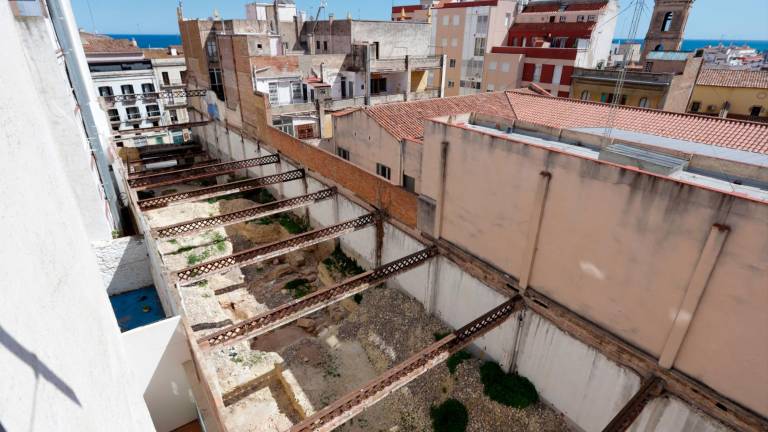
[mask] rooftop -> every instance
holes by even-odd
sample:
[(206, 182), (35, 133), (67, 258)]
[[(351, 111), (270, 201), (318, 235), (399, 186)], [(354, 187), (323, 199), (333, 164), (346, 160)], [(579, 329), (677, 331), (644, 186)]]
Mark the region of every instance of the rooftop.
[(744, 121), (623, 106), (615, 107), (609, 104), (537, 95), (527, 91), (498, 92), (421, 101), (388, 104), (362, 109), (397, 139), (421, 140), (424, 132), (424, 120), (432, 118), (471, 112), (476, 112), (525, 121), (545, 126), (563, 129), (606, 127), (609, 119), (613, 119), (613, 127), (618, 129), (737, 150), (768, 155), (768, 125)]
[(564, 1), (533, 1), (524, 8), (523, 13), (533, 13), (556, 12), (560, 11), (561, 6), (565, 6), (563, 10), (568, 12), (579, 11), (585, 11), (600, 10), (608, 4), (608, 1)]
[(697, 85), (708, 86), (746, 88), (753, 88), (768, 89), (768, 71), (737, 70), (721, 69), (703, 69), (700, 74), (697, 80)]
[(141, 51), (138, 47), (134, 45), (132, 41), (127, 39), (114, 39), (108, 36), (89, 33), (84, 32), (80, 32), (80, 36), (85, 53), (121, 53), (119, 54), (128, 53), (141, 53)]
[[(166, 48), (148, 48), (142, 49), (145, 58), (150, 59), (180, 58), (184, 59), (183, 49), (181, 45), (173, 45)], [(171, 49), (176, 49), (176, 55), (171, 55)]]

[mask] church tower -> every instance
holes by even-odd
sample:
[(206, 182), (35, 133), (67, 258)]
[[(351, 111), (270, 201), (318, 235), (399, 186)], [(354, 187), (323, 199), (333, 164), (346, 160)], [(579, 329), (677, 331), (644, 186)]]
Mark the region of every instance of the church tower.
[(684, 33), (686, 25), (694, 0), (655, 0), (655, 4), (649, 28), (645, 38), (641, 61), (645, 61), (647, 54), (651, 51), (679, 51), (681, 47)]

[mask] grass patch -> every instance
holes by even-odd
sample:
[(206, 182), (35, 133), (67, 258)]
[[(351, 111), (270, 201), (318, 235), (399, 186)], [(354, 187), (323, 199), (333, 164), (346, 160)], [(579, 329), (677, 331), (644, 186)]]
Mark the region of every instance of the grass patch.
[(466, 351), (462, 350), (452, 355), (446, 360), (446, 364), (451, 374), (454, 374), (459, 365), (464, 361), (469, 359), (473, 356)]
[(276, 201), (276, 199), (268, 189), (264, 188), (258, 190), (258, 192), (255, 197), (256, 201), (261, 204), (265, 204), (270, 203)]
[(206, 249), (199, 254), (191, 254), (186, 257), (188, 266), (193, 266), (202, 262), (211, 257), (211, 249)]
[(309, 231), (309, 223), (302, 218), (297, 217), (296, 215), (290, 212), (289, 212), (278, 215), (278, 221), (289, 233), (294, 235), (303, 233)]
[(224, 196), (210, 198), (205, 201), (210, 204), (214, 204), (221, 201), (226, 201), (244, 198), (244, 194), (242, 193), (235, 193), (237, 194), (233, 194)]
[(353, 296), (353, 300), (358, 304), (359, 304), (362, 302), (363, 296), (361, 293), (358, 293)]
[(534, 385), (525, 377), (515, 374), (509, 374), (504, 372), (497, 363), (491, 362), (487, 362), (480, 367), (481, 378), (484, 388), (484, 393), (491, 399), (504, 405), (522, 409), (538, 402), (539, 398)]
[(432, 424), (434, 432), (464, 432), (467, 428), (469, 417), (466, 407), (459, 401), (455, 399), (449, 399), (439, 405), (431, 407), (430, 416), (432, 420)]
[(179, 245), (178, 240), (174, 239), (172, 239), (168, 241), (170, 244)]
[(435, 341), (438, 341), (451, 334), (452, 333), (448, 331), (446, 332), (434, 332), (433, 335)]
[(311, 289), (309, 285), (309, 281), (305, 279), (296, 279), (291, 281), (290, 281), (284, 285), (284, 289), (290, 291), (295, 299), (297, 299), (305, 296), (311, 292)]
[(354, 276), (363, 273), (364, 269), (353, 259), (346, 256), (339, 246), (337, 245), (332, 254), (322, 262), (329, 268), (345, 276)]

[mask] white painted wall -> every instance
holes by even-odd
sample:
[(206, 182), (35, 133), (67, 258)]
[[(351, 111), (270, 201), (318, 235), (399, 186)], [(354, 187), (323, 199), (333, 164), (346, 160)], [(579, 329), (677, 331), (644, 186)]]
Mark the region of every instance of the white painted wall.
[(650, 402), (628, 430), (630, 432), (660, 432), (664, 431), (687, 432), (729, 432), (731, 429), (713, 420), (707, 416), (695, 410), (677, 398), (669, 396), (663, 396)]
[(0, 278), (3, 284), (3, 299), (0, 304), (0, 421), (6, 431), (147, 431), (154, 429), (140, 392), (136, 391), (121, 336), (99, 273), (83, 218), (57, 148), (57, 137), (45, 118), (47, 102), (37, 90), (24, 47), (7, 2), (0, 5), (0, 46), (5, 64), (14, 66), (0, 68), (0, 155), (0, 194), (3, 198), (0, 215), (2, 221), (4, 246), (0, 248)]
[(641, 379), (633, 372), (617, 365), (598, 352), (561, 331), (550, 322), (531, 312), (526, 312), (519, 347), (517, 366), (519, 373), (534, 382), (541, 397), (554, 406), (572, 422), (585, 431), (601, 431), (639, 389)]
[(153, 285), (147, 248), (143, 237), (138, 236), (120, 238), (112, 240), (93, 242), (93, 248), (104, 284), (107, 288), (107, 292), (110, 296)]
[(177, 316), (123, 333), (126, 348), (134, 374), (137, 390), (142, 392), (157, 432), (167, 432), (193, 421), (197, 418), (197, 410), (183, 366), (191, 357), (179, 316)]

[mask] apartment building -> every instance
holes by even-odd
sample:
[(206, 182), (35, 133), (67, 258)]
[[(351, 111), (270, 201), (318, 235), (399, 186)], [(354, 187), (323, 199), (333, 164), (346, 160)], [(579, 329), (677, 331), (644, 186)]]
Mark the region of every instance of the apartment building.
[[(164, 108), (163, 123), (168, 125), (189, 123), (190, 119), (187, 107), (187, 97), (182, 93), (186, 88), (186, 63), (181, 46), (170, 46), (164, 49), (142, 49), (145, 58), (150, 59), (155, 76), (160, 91), (167, 95), (161, 99)], [(183, 131), (173, 131), (172, 136), (172, 143), (184, 143)]]
[(765, 60), (765, 56), (761, 54), (755, 49), (747, 45), (739, 46), (726, 46), (720, 44), (716, 46), (710, 46), (703, 48), (705, 64), (710, 68), (716, 68), (746, 70), (760, 70), (764, 68)]
[(714, 69), (704, 68), (696, 80), (688, 108), (688, 112), (715, 116), (761, 122), (768, 122), (768, 102), (766, 98), (768, 94), (768, 71)]
[(495, 91), (519, 88), (534, 83), (556, 96), (567, 97), (570, 93), (573, 70), (577, 67), (592, 68), (606, 65), (610, 55), (616, 20), (617, 4), (614, 0), (589, 2), (580, 1), (532, 2), (523, 8), (500, 45), (492, 47), (485, 57), (482, 91)]

